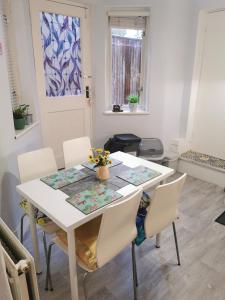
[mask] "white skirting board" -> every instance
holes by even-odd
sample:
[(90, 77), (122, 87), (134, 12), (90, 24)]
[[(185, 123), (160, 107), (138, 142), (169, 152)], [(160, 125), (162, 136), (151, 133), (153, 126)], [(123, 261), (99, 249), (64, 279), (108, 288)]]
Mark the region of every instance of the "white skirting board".
[(178, 171), (182, 173), (186, 173), (189, 175), (207, 182), (212, 183), (224, 188), (225, 186), (225, 172), (216, 170), (209, 167), (207, 167), (190, 162), (185, 160), (179, 159), (177, 171)]

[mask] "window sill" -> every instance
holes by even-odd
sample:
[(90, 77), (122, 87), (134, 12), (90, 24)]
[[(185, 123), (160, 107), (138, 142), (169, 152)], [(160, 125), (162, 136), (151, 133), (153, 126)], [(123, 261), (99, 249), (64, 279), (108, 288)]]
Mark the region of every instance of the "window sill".
[(17, 139), (24, 135), (28, 132), (33, 128), (37, 126), (39, 123), (39, 121), (38, 121), (34, 122), (34, 123), (30, 125), (26, 125), (24, 129), (20, 130), (15, 130), (15, 139)]
[(126, 110), (122, 112), (113, 112), (109, 110), (102, 113), (105, 115), (118, 115), (116, 116), (121, 115), (149, 115), (150, 113), (146, 111), (140, 110), (134, 112), (126, 111)]

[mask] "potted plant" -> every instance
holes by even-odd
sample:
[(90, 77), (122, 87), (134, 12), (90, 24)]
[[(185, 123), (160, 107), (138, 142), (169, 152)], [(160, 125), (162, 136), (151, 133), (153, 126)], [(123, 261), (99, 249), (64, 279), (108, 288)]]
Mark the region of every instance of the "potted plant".
[(112, 162), (109, 157), (110, 153), (110, 152), (101, 148), (96, 148), (98, 149), (93, 148), (91, 149), (93, 154), (89, 156), (89, 162), (91, 163), (95, 163), (94, 168), (98, 168), (96, 170), (96, 175), (98, 179), (103, 180), (107, 180), (110, 176), (109, 170), (107, 166), (107, 165), (112, 163)]
[(137, 95), (130, 95), (128, 96), (129, 108), (131, 112), (133, 112), (137, 111), (138, 104), (139, 100), (139, 96)]
[(14, 126), (16, 130), (19, 130), (24, 129), (25, 125), (25, 118), (27, 107), (27, 105), (23, 104), (21, 105), (20, 105), (14, 108), (13, 110)]

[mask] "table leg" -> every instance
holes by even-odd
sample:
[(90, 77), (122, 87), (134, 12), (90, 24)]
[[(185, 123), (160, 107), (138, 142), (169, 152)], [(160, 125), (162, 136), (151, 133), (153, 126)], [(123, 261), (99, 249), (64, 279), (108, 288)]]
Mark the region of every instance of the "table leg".
[(68, 248), (69, 266), (70, 276), (71, 294), (71, 299), (73, 300), (77, 300), (79, 299), (78, 292), (77, 270), (76, 261), (75, 247), (75, 243), (74, 230), (71, 230), (67, 232)]
[(41, 267), (40, 256), (38, 240), (36, 224), (36, 220), (34, 214), (34, 208), (32, 204), (28, 202), (27, 201), (28, 207), (28, 212), (29, 216), (30, 228), (32, 243), (34, 255), (34, 258), (35, 266), (37, 274), (41, 273)]

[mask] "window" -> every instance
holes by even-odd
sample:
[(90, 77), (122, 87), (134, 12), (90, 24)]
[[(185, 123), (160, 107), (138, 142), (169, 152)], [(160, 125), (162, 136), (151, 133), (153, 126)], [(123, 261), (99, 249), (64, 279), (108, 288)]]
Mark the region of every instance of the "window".
[(128, 102), (128, 95), (135, 95), (139, 96), (139, 108), (144, 111), (146, 106), (145, 99), (145, 90), (144, 86), (145, 78), (145, 71), (144, 67), (146, 63), (145, 58), (146, 45), (145, 42), (147, 23), (147, 16), (115, 16), (114, 14), (109, 16), (110, 38), (110, 91), (111, 100), (110, 109), (114, 104), (123, 105), (125, 109)]
[(46, 96), (51, 97), (55, 97), (67, 95), (81, 95), (81, 58), (80, 35), (80, 19), (77, 17), (65, 16), (57, 14), (45, 12), (41, 12), (40, 16), (42, 40), (44, 59), (44, 64), (46, 87)]
[(2, 19), (3, 28), (4, 36), (4, 42), (7, 59), (8, 67), (8, 75), (10, 88), (10, 92), (12, 108), (16, 107), (19, 103), (19, 80), (17, 63), (16, 56), (15, 45), (14, 32), (13, 27), (12, 20), (10, 17), (10, 4), (8, 0), (3, 0), (0, 7)]

